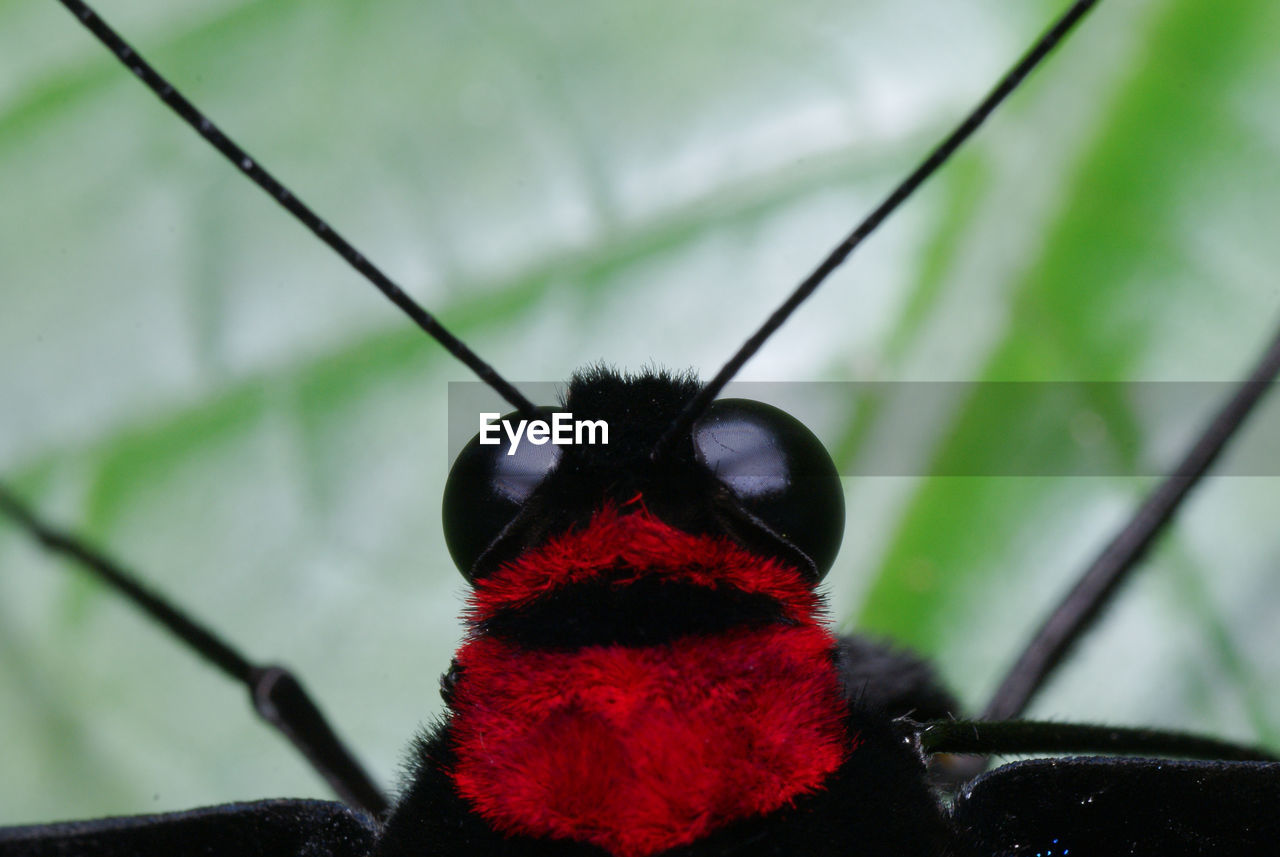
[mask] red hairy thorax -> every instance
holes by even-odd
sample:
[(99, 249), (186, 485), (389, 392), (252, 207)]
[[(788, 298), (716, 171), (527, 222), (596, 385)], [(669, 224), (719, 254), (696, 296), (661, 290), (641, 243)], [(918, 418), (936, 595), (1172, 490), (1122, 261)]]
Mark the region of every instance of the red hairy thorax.
[(643, 857), (697, 840), (728, 823), (777, 810), (818, 789), (857, 746), (857, 736), (847, 734), (843, 702), (833, 661), (834, 639), (820, 622), (820, 601), (799, 572), (773, 560), (754, 556), (726, 539), (684, 534), (641, 510), (629, 515), (607, 507), (582, 529), (564, 535), (478, 582), (468, 613), (474, 624), (500, 610), (526, 605), (556, 589), (609, 571), (619, 587), (642, 576), (663, 575), (685, 584), (734, 587), (775, 597), (786, 621), (680, 637), (659, 645), (592, 645), (571, 649), (527, 649), (515, 641), (474, 633), (456, 656), (461, 673), (454, 691), (450, 728), (456, 760), (450, 773), (457, 791), (500, 832), (592, 843), (619, 857)]

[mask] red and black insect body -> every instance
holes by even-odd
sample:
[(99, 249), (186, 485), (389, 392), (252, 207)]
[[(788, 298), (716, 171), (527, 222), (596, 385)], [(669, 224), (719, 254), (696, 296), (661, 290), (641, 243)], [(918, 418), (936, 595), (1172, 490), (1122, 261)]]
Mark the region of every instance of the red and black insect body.
[(873, 688), (853, 705), (840, 678), (836, 646), (814, 588), (834, 559), (843, 523), (843, 498), (836, 470), (818, 440), (790, 416), (770, 406), (743, 400), (721, 400), (663, 456), (651, 457), (659, 438), (701, 386), (691, 377), (644, 375), (632, 379), (596, 369), (571, 381), (563, 408), (572, 414), (616, 426), (607, 446), (521, 447), (468, 445), (455, 465), (445, 496), (446, 525), (455, 559), (475, 587), (467, 609), (471, 632), (444, 683), (450, 716), (419, 748), (418, 770), (381, 843), (387, 854), (413, 854), (422, 842), (440, 843), (441, 853), (574, 853), (640, 857), (658, 854), (846, 853), (852, 841), (873, 853), (936, 854), (944, 839), (943, 815), (925, 782), (921, 758), (892, 728)]
[[(471, 441), (453, 465), (442, 502), (449, 550), (467, 582), (466, 637), (440, 684), (446, 713), (415, 742), (407, 778), (395, 802), (387, 801), (288, 670), (255, 662), (141, 585), (127, 569), (39, 518), (15, 493), (0, 487), (0, 511), (48, 547), (86, 566), (250, 692), (257, 712), (294, 744), (344, 801), (267, 800), (155, 815), (0, 829), (0, 857), (165, 855), (354, 857), (575, 855), (579, 857), (780, 857), (799, 854), (913, 857), (983, 857), (1129, 854), (1160, 857), (1267, 852), (1280, 840), (1280, 761), (1258, 749), (1176, 733), (1015, 720), (1218, 456), (1280, 369), (1278, 338), (1176, 467), (1057, 607), (976, 721), (961, 721), (960, 706), (917, 657), (829, 629), (819, 587), (840, 548), (845, 504), (835, 466), (815, 436), (792, 416), (760, 402), (717, 398), (730, 378), (827, 275), (953, 152), (1094, 4), (1077, 1), (983, 102), (816, 270), (715, 377), (591, 368), (575, 374), (557, 408), (531, 402), (418, 305), (199, 112), (79, 0), (62, 1), (172, 109), (517, 409), (513, 421), (562, 414), (608, 426), (608, 442), (580, 445)], [(1091, 754), (1014, 763), (983, 774), (986, 756)]]

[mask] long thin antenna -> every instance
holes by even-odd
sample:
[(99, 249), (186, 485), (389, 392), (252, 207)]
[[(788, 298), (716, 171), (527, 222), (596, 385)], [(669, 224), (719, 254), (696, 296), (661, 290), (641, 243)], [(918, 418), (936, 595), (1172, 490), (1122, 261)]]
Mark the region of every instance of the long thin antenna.
[(1077, 0), (1037, 41), (948, 136), (904, 179), (891, 192), (796, 288), (689, 403), (666, 430), (655, 446), (652, 457), (660, 457), (674, 439), (687, 430), (698, 417), (773, 333), (777, 331), (800, 305), (811, 296), (832, 272), (907, 199), (951, 157), (994, 111), (1053, 50), (1072, 29), (1096, 4), (1098, 0)]
[(48, 525), (0, 483), (0, 513), (12, 519), (51, 552), (67, 556), (185, 643), (196, 655), (248, 690), (255, 711), (288, 739), (346, 803), (380, 817), (388, 808), (387, 800), (358, 761), (337, 736), (330, 724), (296, 678), (281, 666), (255, 664), (209, 628), (143, 585), (136, 575), (72, 535)]
[(983, 719), (996, 720), (1016, 717), (1022, 713), (1053, 671), (1096, 618), (1119, 586), (1125, 581), (1182, 504), (1193, 487), (1197, 485), (1280, 374), (1280, 330), (1277, 331), (1253, 369), (1209, 423), (1170, 476), (1160, 483), (1129, 521), (1093, 561), (1070, 592), (1046, 620), (1000, 684), (983, 713)]
[(167, 106), (236, 167), (363, 276), (422, 329), (524, 415), (532, 417), (537, 407), (531, 402), (396, 284), (220, 129), (162, 76), (95, 12), (81, 0), (58, 0)]

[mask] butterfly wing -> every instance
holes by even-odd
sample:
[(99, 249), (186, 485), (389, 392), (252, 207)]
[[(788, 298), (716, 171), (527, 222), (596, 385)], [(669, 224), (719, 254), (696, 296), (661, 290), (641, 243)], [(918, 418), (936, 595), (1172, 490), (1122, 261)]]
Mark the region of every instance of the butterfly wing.
[(1137, 857), (1181, 857), (1272, 853), (1280, 836), (1280, 762), (1206, 762), (1105, 758), (1035, 759), (1003, 766), (975, 780), (957, 800), (953, 814), (960, 834), (969, 841), (971, 853), (997, 855), (1016, 853), (1049, 857), (1122, 854)]
[(53, 857), (60, 854), (81, 857), (148, 857), (152, 855), (199, 854), (214, 857), (361, 857), (371, 852), (378, 831), (372, 819), (336, 802), (306, 800), (269, 800), (204, 808), (182, 812), (8, 828), (0, 829), (0, 857)]

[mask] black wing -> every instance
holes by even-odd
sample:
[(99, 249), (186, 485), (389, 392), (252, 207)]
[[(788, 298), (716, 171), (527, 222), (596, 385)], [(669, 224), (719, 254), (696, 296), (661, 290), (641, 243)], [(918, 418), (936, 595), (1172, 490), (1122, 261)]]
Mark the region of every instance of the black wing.
[(204, 857), (366, 857), (372, 850), (379, 831), (374, 820), (337, 802), (306, 800), (268, 800), (218, 806), (181, 812), (7, 828), (0, 828), (0, 857), (135, 857), (200, 855)]
[(1031, 760), (1001, 767), (975, 780), (958, 799), (953, 810), (956, 826), (968, 854), (995, 857), (1012, 854), (1045, 857), (1083, 857), (1125, 855), (1136, 857), (1232, 857), (1275, 852), (1280, 845), (1280, 762), (1205, 762), (1104, 758)]

